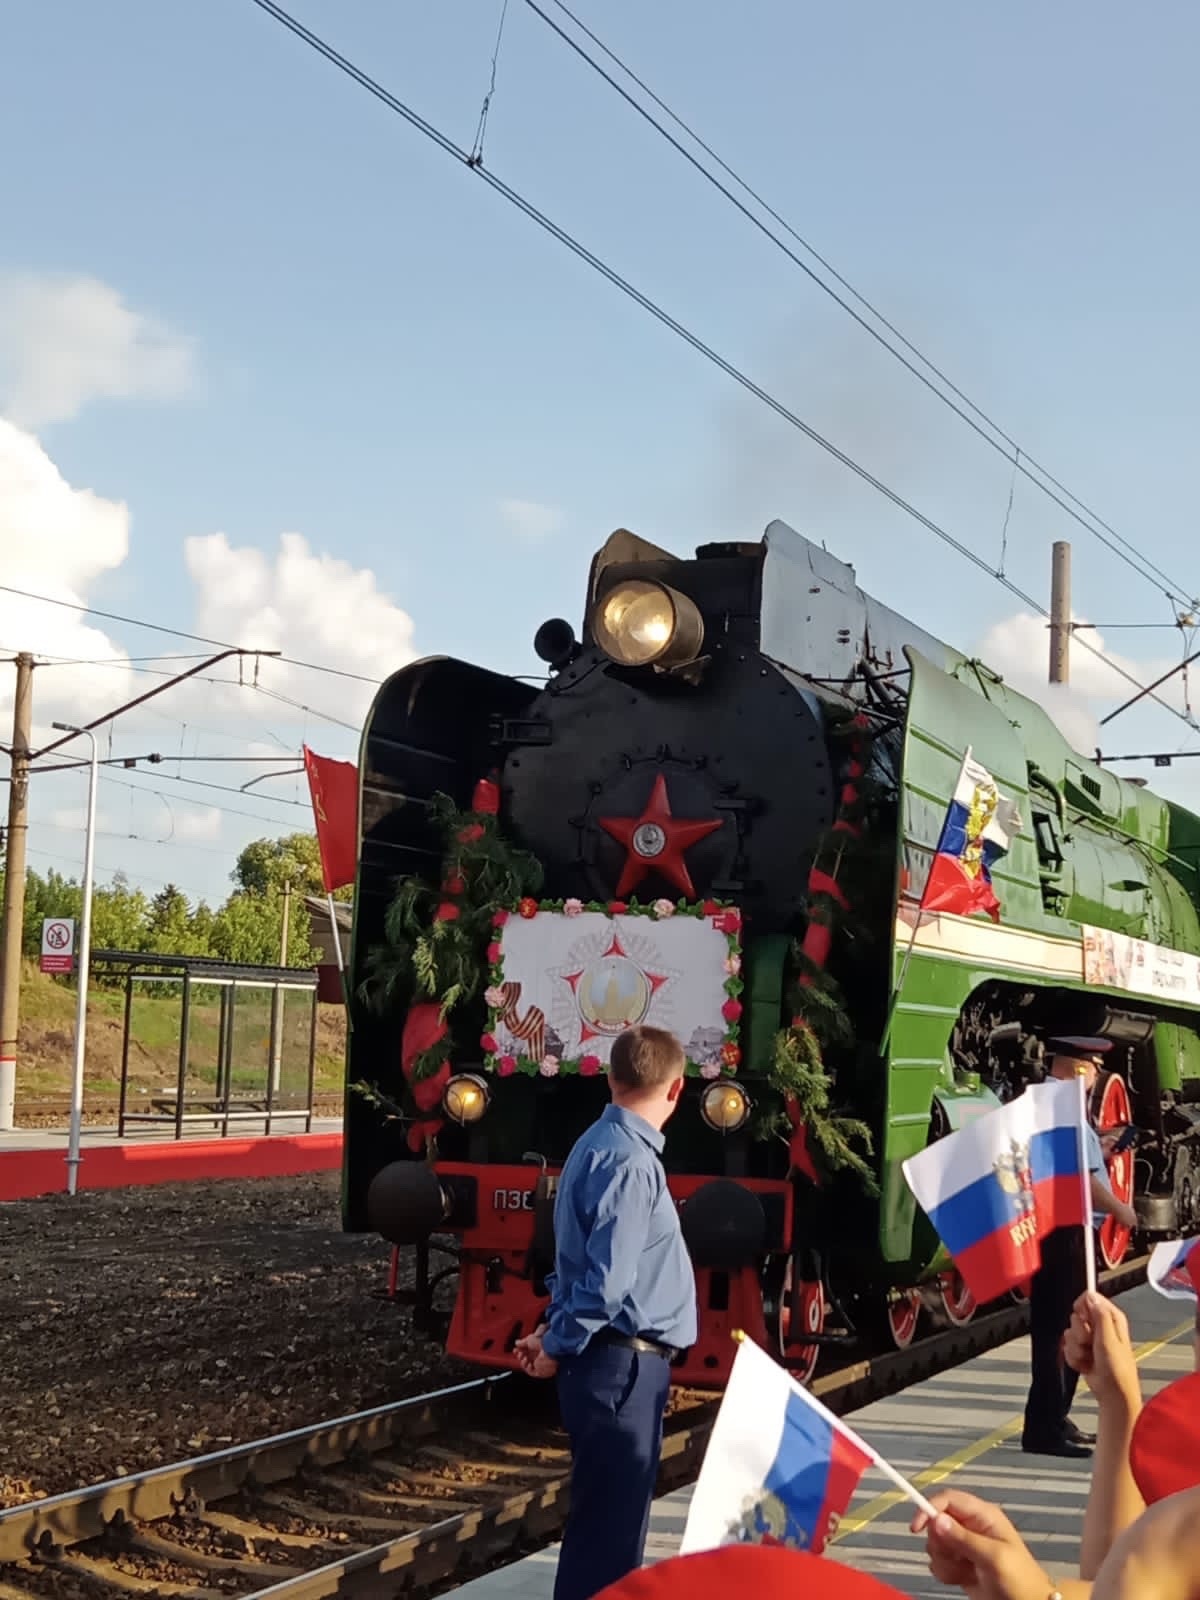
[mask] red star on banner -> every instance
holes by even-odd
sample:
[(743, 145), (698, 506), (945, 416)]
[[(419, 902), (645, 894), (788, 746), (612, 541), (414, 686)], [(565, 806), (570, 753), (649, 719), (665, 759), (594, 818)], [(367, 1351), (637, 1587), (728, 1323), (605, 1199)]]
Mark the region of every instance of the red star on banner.
[(679, 889), (687, 900), (695, 899), (695, 889), (683, 855), (690, 846), (723, 827), (722, 820), (680, 820), (672, 816), (665, 776), (658, 774), (644, 811), (638, 818), (599, 818), (599, 826), (628, 851), (627, 859), (615, 892), (617, 899), (626, 896), (652, 872), (656, 872)]

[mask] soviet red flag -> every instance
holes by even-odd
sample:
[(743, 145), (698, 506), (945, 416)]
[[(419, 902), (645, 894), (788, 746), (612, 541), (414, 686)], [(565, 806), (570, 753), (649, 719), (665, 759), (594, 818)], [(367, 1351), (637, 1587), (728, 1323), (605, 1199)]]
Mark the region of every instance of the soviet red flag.
[(358, 770), (352, 763), (317, 756), (305, 745), (303, 752), (315, 818), (325, 891), (330, 894), (355, 881), (357, 866), (358, 800)]

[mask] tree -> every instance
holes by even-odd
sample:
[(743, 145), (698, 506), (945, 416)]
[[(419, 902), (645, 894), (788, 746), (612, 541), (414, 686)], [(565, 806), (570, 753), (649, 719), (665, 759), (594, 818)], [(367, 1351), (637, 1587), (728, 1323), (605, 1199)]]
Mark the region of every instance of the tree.
[(178, 954), (195, 953), (186, 948), (190, 942), (190, 908), (186, 896), (173, 884), (168, 883), (151, 901), (147, 928), (150, 950), (158, 954)]
[(285, 883), (290, 883), (294, 894), (319, 894), (323, 892), (319, 849), (315, 834), (297, 833), (281, 838), (252, 840), (240, 853), (232, 877), (238, 888), (251, 895), (265, 895), (271, 891), (281, 891)]
[[(290, 883), (294, 894), (324, 895), (319, 846), (314, 833), (296, 833), (280, 838), (266, 838), (253, 841), (244, 848), (239, 856), (232, 877), (238, 888), (252, 894), (265, 894), (271, 889), (281, 890), (286, 883)], [(353, 889), (348, 886), (336, 892), (335, 900), (352, 898)]]

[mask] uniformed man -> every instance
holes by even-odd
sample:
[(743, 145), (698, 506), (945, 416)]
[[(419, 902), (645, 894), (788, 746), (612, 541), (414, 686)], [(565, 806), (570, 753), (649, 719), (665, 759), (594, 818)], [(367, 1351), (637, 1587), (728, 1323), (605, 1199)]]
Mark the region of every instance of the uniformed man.
[[(1041, 1264), (1030, 1285), (1030, 1324), (1032, 1355), (1032, 1378), (1025, 1412), (1022, 1446), (1026, 1452), (1066, 1457), (1087, 1457), (1095, 1440), (1081, 1432), (1069, 1416), (1079, 1376), (1062, 1359), (1062, 1345), (1076, 1299), (1087, 1289), (1085, 1242), (1081, 1227), (1055, 1229), (1043, 1242)], [(1082, 1075), (1089, 1102), (1102, 1062), (1112, 1047), (1109, 1041), (1098, 1038), (1065, 1037), (1048, 1040), (1050, 1078), (1067, 1079)], [(1113, 1215), (1122, 1225), (1133, 1228), (1138, 1224), (1134, 1210), (1114, 1196), (1100, 1174), (1106, 1174), (1103, 1145), (1089, 1122), (1085, 1124), (1086, 1152), (1095, 1228), (1101, 1227), (1106, 1215)]]

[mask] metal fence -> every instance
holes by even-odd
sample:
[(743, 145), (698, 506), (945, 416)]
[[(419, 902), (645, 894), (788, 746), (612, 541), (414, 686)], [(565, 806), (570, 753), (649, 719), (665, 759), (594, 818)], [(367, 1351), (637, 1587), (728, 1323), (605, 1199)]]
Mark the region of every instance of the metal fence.
[(236, 1124), (260, 1123), (269, 1134), (274, 1123), (302, 1124), (311, 1132), (316, 1069), (317, 981), (312, 971), (231, 964), (205, 958), (94, 950), (90, 966), (94, 980), (124, 987), (118, 1133), (139, 1125), (171, 1127), (179, 1139), (187, 1128), (207, 1123), (225, 1137)]

